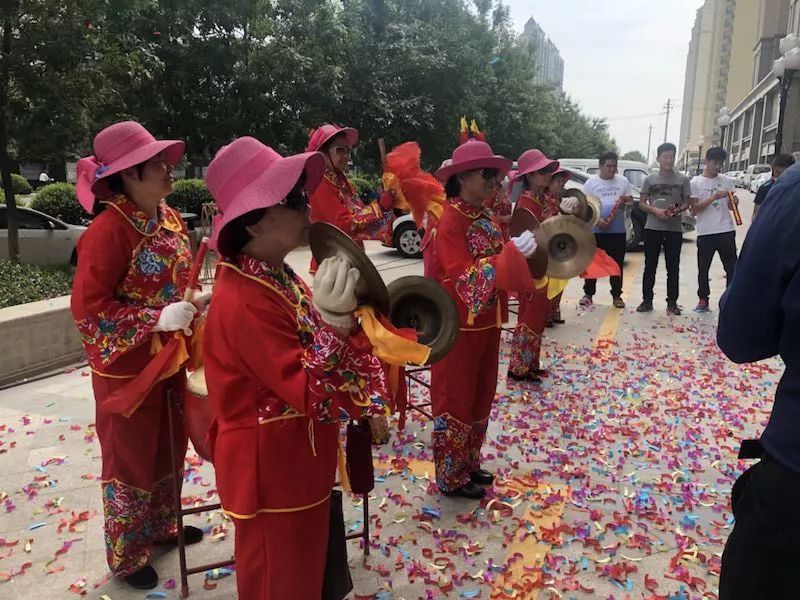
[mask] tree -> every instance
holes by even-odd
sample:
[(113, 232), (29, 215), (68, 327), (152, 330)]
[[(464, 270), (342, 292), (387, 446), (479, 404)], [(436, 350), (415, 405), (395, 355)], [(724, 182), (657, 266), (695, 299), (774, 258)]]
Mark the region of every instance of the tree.
[(2, 44), (0, 50), (0, 114), (0, 173), (2, 177), (2, 187), (7, 208), (8, 244), (8, 255), (11, 260), (17, 262), (19, 258), (18, 225), (15, 199), (11, 174), (11, 162), (9, 152), (8, 121), (9, 117), (9, 101), (11, 77), (12, 45), (12, 34), (18, 25), (18, 18), (19, 2), (14, 0), (4, 3), (3, 19)]
[(626, 153), (622, 156), (622, 160), (627, 160), (645, 163), (647, 163), (647, 159), (641, 152), (637, 150), (633, 150)]

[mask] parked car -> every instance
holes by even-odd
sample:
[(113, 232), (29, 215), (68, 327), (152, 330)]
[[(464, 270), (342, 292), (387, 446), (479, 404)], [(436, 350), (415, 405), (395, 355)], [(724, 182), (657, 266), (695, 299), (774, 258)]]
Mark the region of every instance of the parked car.
[[(17, 207), (20, 252), (23, 262), (31, 264), (77, 264), (77, 256), (76, 245), (78, 240), (86, 229), (86, 227), (68, 224), (38, 211), (24, 207)], [(0, 258), (8, 259), (8, 222), (6, 205), (0, 203)]]
[(424, 234), (424, 230), (418, 230), (411, 214), (405, 213), (396, 217), (392, 225), (392, 234), (391, 239), (384, 240), (383, 245), (386, 247), (394, 247), (400, 254), (406, 258), (419, 258), (422, 256), (421, 249), (422, 241)]
[(746, 189), (750, 189), (751, 184), (755, 178), (764, 173), (771, 172), (771, 166), (768, 164), (755, 164), (747, 167), (747, 168), (743, 177), (743, 187)]
[(750, 191), (755, 194), (761, 186), (767, 182), (772, 178), (772, 174), (770, 170), (759, 175), (752, 180), (749, 187)]
[[(652, 171), (645, 163), (634, 161), (618, 160), (618, 170), (619, 174), (624, 176), (634, 186), (641, 188), (645, 179)], [(581, 159), (565, 158), (559, 160), (560, 165), (572, 171), (580, 171), (590, 174), (595, 174), (599, 173), (599, 166), (597, 158), (587, 158)]]
[(743, 173), (742, 171), (730, 171), (725, 173), (724, 172), (724, 176), (731, 180), (737, 187), (740, 187), (737, 181), (740, 175), (744, 174)]

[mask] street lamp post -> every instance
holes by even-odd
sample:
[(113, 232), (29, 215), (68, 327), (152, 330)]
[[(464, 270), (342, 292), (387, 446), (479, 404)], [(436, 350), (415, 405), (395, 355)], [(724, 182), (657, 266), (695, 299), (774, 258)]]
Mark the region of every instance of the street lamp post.
[(779, 46), (780, 51), (783, 55), (773, 62), (773, 72), (779, 81), (779, 104), (778, 127), (776, 134), (775, 149), (775, 155), (782, 153), (785, 113), (786, 105), (791, 84), (796, 71), (800, 70), (800, 39), (794, 34), (789, 34), (780, 41)]
[(703, 147), (705, 143), (705, 139), (703, 135), (701, 135), (698, 140), (698, 144), (699, 148), (698, 155), (697, 175), (700, 175), (701, 171), (702, 157)]
[(717, 122), (720, 127), (721, 131), (721, 147), (725, 148), (725, 136), (727, 128), (730, 124), (732, 120), (730, 115), (729, 110), (725, 105), (719, 110), (719, 116)]

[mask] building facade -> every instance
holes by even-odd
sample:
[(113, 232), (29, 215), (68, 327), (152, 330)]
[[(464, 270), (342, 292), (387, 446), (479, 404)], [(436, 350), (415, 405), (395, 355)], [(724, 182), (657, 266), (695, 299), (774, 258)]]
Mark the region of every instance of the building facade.
[(537, 73), (535, 81), (540, 84), (550, 86), (563, 92), (564, 62), (558, 49), (532, 17), (530, 18), (524, 27), (521, 39), (527, 42), (536, 61)]
[[(699, 140), (703, 136), (705, 147), (721, 137), (716, 123), (720, 108), (725, 105), (729, 86), (737, 0), (706, 0), (697, 11), (687, 55), (687, 60), (680, 132), (678, 165), (690, 169), (698, 164)], [(756, 0), (738, 0), (741, 5)]]
[[(751, 0), (757, 5), (756, 30), (751, 42), (752, 52), (748, 71), (751, 77), (751, 88), (742, 98), (732, 98), (728, 105), (731, 112), (731, 124), (726, 128), (724, 144), (729, 154), (729, 169), (734, 170), (745, 170), (749, 165), (769, 163), (776, 153), (776, 141), (778, 126), (780, 98), (780, 83), (772, 71), (773, 62), (780, 56), (779, 40), (790, 32), (800, 35), (800, 0)], [(796, 74), (788, 95), (784, 120), (783, 143), (782, 151), (790, 153), (800, 151), (800, 74)], [(744, 5), (746, 0), (739, 0)]]

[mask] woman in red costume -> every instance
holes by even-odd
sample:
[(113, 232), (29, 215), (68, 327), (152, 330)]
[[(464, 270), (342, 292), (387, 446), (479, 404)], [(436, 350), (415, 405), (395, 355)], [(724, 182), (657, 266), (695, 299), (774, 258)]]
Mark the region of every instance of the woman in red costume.
[(500, 181), (496, 181), (494, 192), (487, 201), (486, 207), (502, 231), (504, 240), (509, 240), (509, 230), (513, 208), (511, 201), (508, 194)]
[[(550, 184), (548, 187), (548, 193), (553, 197), (556, 202), (560, 204), (566, 183), (571, 177), (571, 172), (565, 168), (560, 168), (553, 173)], [(564, 324), (565, 322), (561, 314), (561, 304), (563, 292), (552, 299), (550, 303), (550, 311), (547, 321), (547, 327), (551, 327), (556, 324)]]
[[(390, 229), (394, 215), (392, 208), (394, 204), (393, 195), (384, 191), (379, 201), (364, 205), (355, 187), (349, 182), (346, 173), (352, 150), (358, 142), (358, 131), (353, 128), (324, 124), (312, 132), (306, 152), (320, 151), (325, 158), (325, 170), (322, 182), (311, 194), (311, 221), (329, 223), (335, 225), (347, 234), (363, 248), (363, 240), (383, 240)], [(312, 259), (311, 271), (314, 272), (316, 266)]]
[[(102, 482), (107, 558), (111, 571), (139, 590), (155, 588), (159, 578), (149, 562), (153, 543), (171, 543), (178, 539), (172, 476), (183, 477), (171, 472), (170, 443), (166, 395), (170, 390), (179, 402), (185, 391), (186, 377), (183, 369), (146, 390), (133, 393), (134, 380), (153, 359), (153, 353), (177, 331), (190, 335), (196, 309), (204, 310), (209, 296), (198, 298), (194, 304), (182, 301), (189, 279), (191, 256), (186, 227), (177, 212), (167, 206), (163, 199), (172, 191), (172, 170), (183, 154), (183, 141), (157, 141), (142, 125), (131, 121), (114, 124), (101, 131), (94, 139), (94, 155), (78, 161), (77, 195), (83, 208), (95, 218), (78, 243), (79, 260), (73, 288), (71, 309), (91, 366), (96, 408), (96, 426), (102, 452)], [(178, 432), (175, 441), (182, 463), (188, 441), (184, 431)], [(202, 530), (185, 527), (187, 544), (202, 540)]]
[[(550, 313), (551, 303), (547, 296), (547, 284), (541, 288), (519, 296), (518, 322), (513, 335), (508, 373), (508, 377), (513, 380), (541, 384), (540, 376), (545, 372), (540, 367), (541, 340)], [(576, 198), (566, 198), (559, 201), (547, 192), (553, 173), (559, 169), (559, 163), (546, 157), (540, 150), (532, 149), (522, 154), (518, 161), (519, 169), (517, 179), (522, 180), (524, 189), (517, 202), (516, 207), (528, 209), (541, 222), (562, 212), (572, 214), (579, 206)]]
[(215, 419), (209, 436), (221, 504), (234, 523), (238, 597), (252, 600), (314, 599), (321, 598), (329, 527), (330, 494), (336, 476), (340, 421), (385, 413), (386, 381), (382, 365), (362, 339), (352, 315), (356, 306), (355, 287), (360, 274), (344, 260), (329, 258), (320, 264), (313, 281), (313, 297), (303, 281), (283, 262), (290, 251), (308, 244), (309, 226), (308, 195), (319, 185), (325, 170), (324, 156), (317, 152), (285, 157), (247, 136), (220, 150), (210, 165), (205, 180), (222, 214), (215, 218), (213, 242), (222, 258), (215, 285), (215, 300), (208, 316), (204, 347), (205, 373)]
[(512, 161), (494, 154), (487, 143), (471, 139), (454, 150), (451, 163), (439, 169), (435, 176), (445, 184), (448, 202), (437, 228), (436, 241), (436, 272), (438, 280), (455, 300), (459, 310), (461, 331), (454, 347), (446, 357), (433, 365), (431, 372), (431, 396), (434, 419), (433, 446), (437, 485), (445, 495), (479, 499), (485, 495), (484, 485), (491, 485), (494, 477), (481, 467), (480, 454), (496, 389), (501, 328), (507, 309), (507, 292), (533, 289), (526, 260), (536, 249), (535, 239), (529, 231), (504, 243), (502, 232), (483, 207), (494, 191), (496, 180), (510, 168)]

